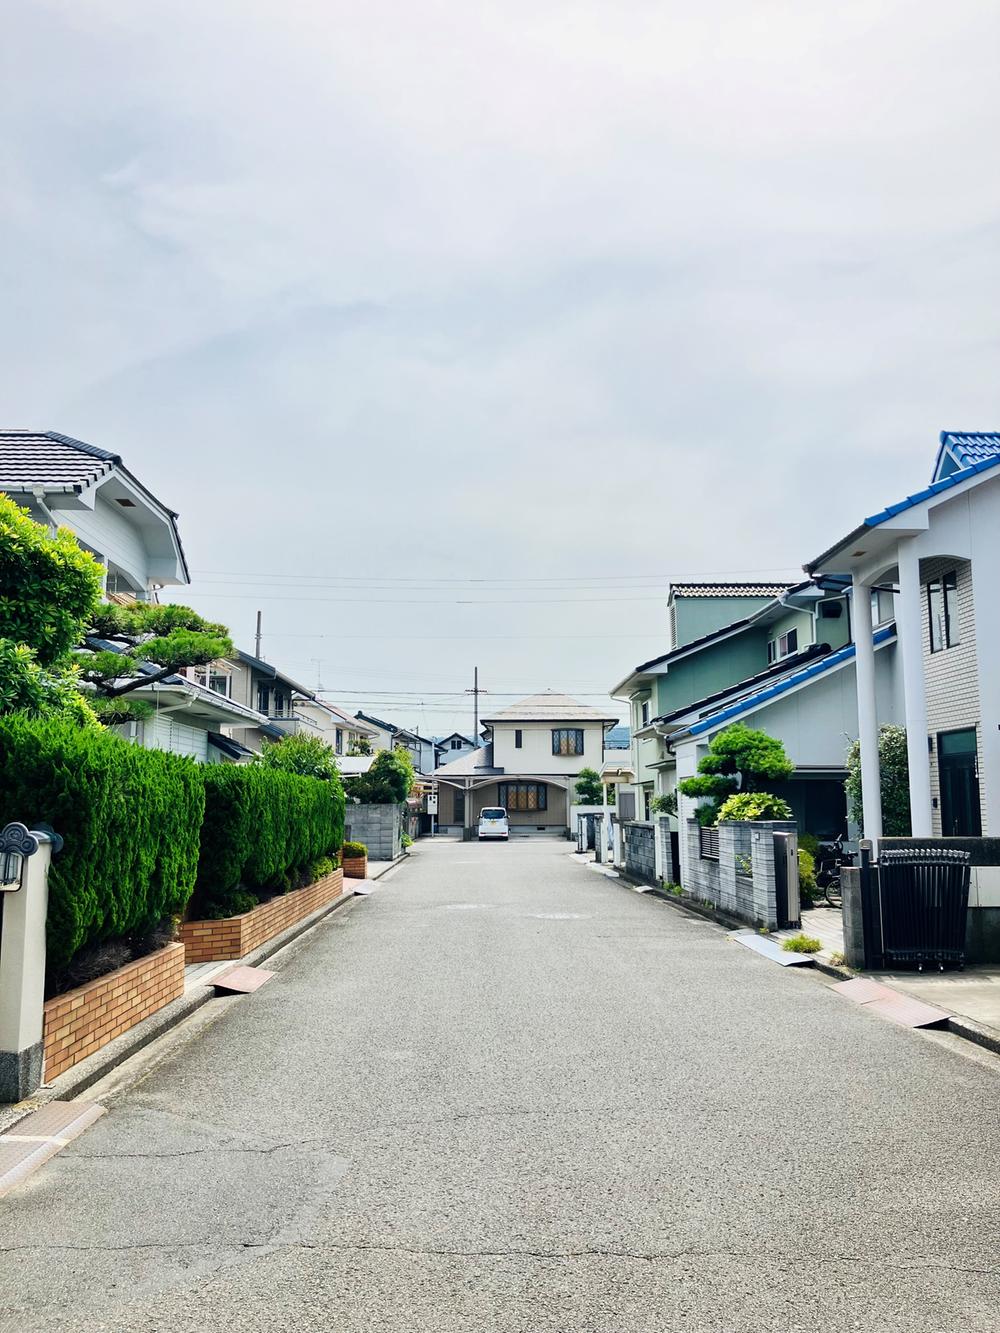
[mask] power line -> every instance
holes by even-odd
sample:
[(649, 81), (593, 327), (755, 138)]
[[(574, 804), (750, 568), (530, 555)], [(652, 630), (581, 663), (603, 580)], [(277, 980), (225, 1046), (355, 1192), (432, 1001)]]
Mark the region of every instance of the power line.
[(284, 573), (279, 571), (217, 570), (193, 570), (193, 574), (199, 576), (218, 576), (272, 580), (283, 579), (318, 579), (325, 582), (370, 584), (385, 583), (396, 585), (424, 582), (434, 584), (533, 584), (550, 582), (596, 584), (612, 581), (634, 582), (638, 579), (648, 579), (660, 582), (695, 582), (704, 579), (740, 575), (784, 574), (790, 568), (786, 564), (749, 569), (728, 569), (688, 573), (683, 578), (676, 573), (635, 572), (617, 574), (520, 576), (516, 575), (480, 577), (476, 576), (442, 577), (425, 575), (417, 576), (375, 576), (324, 574), (295, 571)]

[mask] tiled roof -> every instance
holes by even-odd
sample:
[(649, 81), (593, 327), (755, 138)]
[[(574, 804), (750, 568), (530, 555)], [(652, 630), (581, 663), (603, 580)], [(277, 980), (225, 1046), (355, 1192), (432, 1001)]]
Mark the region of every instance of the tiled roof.
[(629, 749), (630, 745), (631, 731), (628, 725), (619, 725), (610, 728), (605, 737), (605, 749)]
[(582, 704), (568, 696), (554, 692), (547, 692), (528, 697), (483, 719), (484, 722), (544, 721), (588, 721), (617, 722), (619, 718), (609, 716), (608, 711), (602, 711)]
[(940, 446), (937, 457), (932, 481), (937, 481), (959, 470), (1000, 457), (1000, 432), (959, 432), (941, 431)]
[(0, 489), (14, 492), (27, 491), (37, 485), (53, 488), (83, 489), (109, 473), (121, 461), (119, 457), (78, 440), (54, 432), (9, 429), (0, 431)]
[(776, 597), (794, 585), (791, 581), (779, 583), (675, 583), (670, 585), (670, 596), (734, 598), (743, 597), (751, 598)]

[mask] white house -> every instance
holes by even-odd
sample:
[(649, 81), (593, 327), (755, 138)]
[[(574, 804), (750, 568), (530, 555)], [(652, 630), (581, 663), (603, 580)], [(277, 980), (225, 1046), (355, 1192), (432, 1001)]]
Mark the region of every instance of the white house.
[(177, 527), (177, 514), (161, 503), (126, 469), (120, 456), (59, 433), (4, 429), (0, 433), (0, 490), (28, 509), (35, 520), (54, 528), (65, 525), (107, 569), (105, 588), (109, 598), (154, 600), (157, 588), (189, 584), (190, 580)]
[(458, 732), (454, 732), (447, 736), (434, 738), (438, 764), (450, 763), (467, 756), (479, 748), (481, 743), (477, 740)]
[(602, 770), (605, 732), (619, 721), (605, 711), (588, 707), (565, 695), (549, 692), (532, 696), (483, 720), (487, 744), (438, 769), (434, 775), (438, 785), (438, 827), (444, 831), (472, 830), (484, 806), (497, 805), (506, 807), (512, 829), (524, 832), (563, 832), (569, 829), (569, 809), (576, 780), (583, 768)]
[(878, 726), (887, 720), (876, 685), (872, 607), (879, 589), (893, 592), (907, 736), (912, 831), (914, 835), (1000, 835), (1000, 614), (997, 597), (997, 573), (1000, 568), (1000, 433), (943, 433), (930, 485), (871, 515), (805, 567), (813, 577), (850, 587), (857, 658), (857, 712), (861, 746), (865, 833), (876, 840), (882, 833), (878, 748)]
[(415, 732), (365, 713), (359, 710), (355, 715), (359, 722), (366, 724), (374, 733), (372, 744), (374, 750), (402, 748), (408, 750), (415, 772), (425, 775), (432, 774), (438, 763), (439, 748), (434, 740), (424, 737)]

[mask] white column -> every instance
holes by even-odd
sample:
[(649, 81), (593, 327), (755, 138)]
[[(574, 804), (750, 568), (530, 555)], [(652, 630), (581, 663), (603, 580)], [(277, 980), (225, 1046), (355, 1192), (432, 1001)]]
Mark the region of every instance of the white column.
[(932, 836), (932, 825), (929, 753), (928, 749), (919, 558), (912, 538), (900, 543), (898, 564), (899, 590), (896, 612), (898, 647), (901, 657), (905, 707), (912, 834), (918, 837)]
[(882, 819), (874, 654), (872, 634), (871, 588), (868, 584), (854, 582), (852, 604), (854, 635), (856, 647), (856, 671), (863, 806), (864, 834), (875, 843), (882, 837)]
[(44, 834), (36, 833), (39, 849), (25, 859), (20, 889), (2, 893), (3, 928), (0, 949), (0, 1101), (20, 1101), (36, 1090), (42, 1080), (44, 984), (46, 957), (47, 879), (51, 845)]

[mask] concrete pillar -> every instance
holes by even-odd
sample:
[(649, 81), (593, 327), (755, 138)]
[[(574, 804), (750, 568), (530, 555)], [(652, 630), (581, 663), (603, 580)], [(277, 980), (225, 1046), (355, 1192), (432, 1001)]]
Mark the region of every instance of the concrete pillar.
[(853, 588), (852, 607), (856, 655), (856, 671), (864, 824), (864, 835), (876, 842), (882, 837), (882, 821), (880, 771), (878, 746), (879, 732), (877, 714), (871, 597), (872, 591), (870, 584), (855, 582)]
[(29, 836), (37, 849), (25, 856), (19, 889), (3, 891), (3, 927), (0, 942), (0, 1102), (18, 1102), (31, 1095), (41, 1083), (43, 1070), (43, 1011), (46, 956), (46, 925), (48, 901), (48, 870), (53, 842), (46, 832), (34, 831)]
[(912, 538), (900, 543), (898, 564), (899, 588), (896, 610), (898, 649), (901, 659), (905, 706), (912, 834), (917, 837), (932, 836), (932, 818), (923, 645), (922, 605), (918, 555)]

